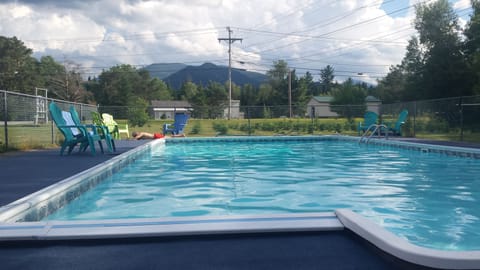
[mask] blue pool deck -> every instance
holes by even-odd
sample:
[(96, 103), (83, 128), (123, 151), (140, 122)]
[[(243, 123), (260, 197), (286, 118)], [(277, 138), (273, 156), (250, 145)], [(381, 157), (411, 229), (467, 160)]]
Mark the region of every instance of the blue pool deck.
[[(390, 235), (377, 235), (373, 242), (366, 241), (363, 236), (375, 233), (375, 226), (365, 230), (361, 228), (351, 230), (343, 228), (338, 219), (326, 214), (318, 215), (278, 216), (264, 218), (269, 229), (262, 232), (262, 227), (233, 217), (222, 220), (218, 218), (206, 218), (194, 224), (186, 224), (177, 219), (171, 221), (164, 219), (143, 221), (146, 225), (170, 227), (168, 234), (137, 234), (135, 238), (122, 233), (115, 222), (108, 221), (94, 224), (78, 224), (52, 223), (46, 228), (35, 223), (25, 223), (25, 230), (40, 230), (40, 233), (28, 240), (17, 240), (13, 235), (11, 240), (0, 241), (0, 253), (1, 269), (214, 269), (433, 269), (412, 264), (385, 253), (378, 246), (389, 245), (381, 241)], [(89, 153), (75, 153), (69, 156), (59, 156), (59, 149), (8, 153), (0, 155), (0, 207), (4, 207), (10, 203), (97, 165), (105, 163), (119, 155), (150, 142), (146, 141), (118, 140), (117, 145), (118, 150), (116, 154), (99, 154), (93, 158)], [(214, 226), (219, 223), (238, 225), (234, 233), (222, 232), (212, 234), (202, 228)], [(331, 229), (318, 231), (301, 227), (308, 222), (318, 222)], [(95, 231), (95, 226), (101, 228), (101, 235), (93, 238), (82, 238), (83, 230)], [(342, 222), (346, 224), (352, 222), (349, 212), (337, 212)], [(77, 232), (76, 237), (66, 239), (61, 236), (64, 229)], [(450, 146), (480, 148), (477, 144), (449, 143)], [(139, 223), (120, 223), (129, 232)], [(190, 234), (174, 234), (177, 229), (191, 230)], [(435, 142), (413, 140), (417, 142), (430, 144)], [(296, 229), (291, 231), (282, 229), (283, 226)], [(50, 235), (43, 239), (37, 235)], [(408, 249), (398, 251), (409, 253)], [(211, 219), (215, 219), (215, 224), (211, 223)], [(270, 230), (276, 226), (278, 230)], [(47, 229), (50, 234), (44, 233)]]

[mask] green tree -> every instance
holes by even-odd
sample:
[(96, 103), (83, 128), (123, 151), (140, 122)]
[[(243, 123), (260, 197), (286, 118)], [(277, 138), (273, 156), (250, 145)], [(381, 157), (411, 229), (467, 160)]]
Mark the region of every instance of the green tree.
[(242, 88), (241, 92), (240, 101), (241, 106), (252, 106), (256, 105), (256, 100), (257, 94), (256, 96), (257, 90), (250, 84), (245, 84)]
[(145, 125), (148, 121), (148, 111), (147, 113), (148, 106), (148, 102), (145, 100), (139, 97), (133, 97), (127, 102), (128, 110), (127, 115), (128, 121), (133, 127), (137, 127), (135, 126), (141, 127)]
[(257, 100), (258, 104), (265, 106), (269, 106), (274, 105), (273, 100), (274, 92), (271, 85), (269, 84), (262, 84), (259, 89), (257, 97)]
[(359, 86), (354, 84), (352, 79), (350, 78), (342, 84), (339, 88), (332, 91), (333, 99), (330, 103), (331, 111), (337, 112), (340, 115), (348, 118), (349, 119), (356, 116), (361, 116), (365, 113), (366, 109), (366, 105), (365, 101), (366, 95), (364, 90)]
[(384, 104), (399, 102), (401, 95), (405, 89), (405, 85), (406, 77), (400, 65), (395, 66), (391, 66), (389, 72), (386, 77), (378, 81), (378, 85), (374, 90), (372, 94), (376, 97), (380, 99)]
[(423, 88), (423, 94), (419, 97), (428, 98), (438, 98), (465, 95), (471, 94), (471, 89), (466, 71), (467, 69), (461, 49), (461, 40), (458, 34), (460, 29), (457, 16), (447, 0), (439, 0), (429, 4), (421, 4), (416, 7), (416, 16), (414, 24), (419, 34), (419, 41), (425, 51), (424, 56), (424, 65), (421, 74), (420, 83)]
[(305, 75), (299, 79), (299, 84), (302, 88), (306, 89), (306, 93), (305, 94), (309, 97), (315, 96), (318, 95), (318, 90), (313, 80), (313, 75), (309, 72), (307, 71)]
[(298, 116), (299, 115), (305, 115), (306, 105), (310, 97), (307, 93), (308, 93), (309, 89), (313, 84), (313, 78), (308, 71), (302, 78), (297, 78), (295, 69), (291, 74), (292, 86), (291, 84), (292, 90), (292, 96), (293, 114)]
[[(392, 70), (397, 73), (391, 75), (398, 80), (391, 83), (402, 83), (396, 86), (392, 85), (392, 92), (396, 92), (395, 90), (399, 87), (403, 87), (403, 91), (399, 93), (403, 100), (416, 100), (425, 98), (424, 83), (422, 79), (424, 75), (425, 70), (424, 69), (425, 64), (424, 61), (425, 57), (420, 47), (419, 41), (417, 37), (412, 37), (409, 41), (409, 43), (406, 49), (406, 54), (402, 61), (401, 66), (396, 70)], [(403, 82), (399, 72), (400, 70), (403, 74)]]
[(191, 82), (185, 82), (182, 86), (179, 92), (180, 92), (180, 99), (183, 100), (187, 100), (189, 101), (193, 99), (198, 93), (199, 92), (198, 87), (195, 83)]
[(194, 113), (194, 117), (201, 118), (218, 118), (223, 117), (224, 110), (228, 105), (228, 95), (225, 86), (219, 83), (215, 82), (210, 82), (205, 88), (201, 87), (194, 88), (193, 85), (189, 85), (185, 84), (189, 89), (186, 93), (189, 103), (192, 105)]
[(173, 96), (171, 91), (168, 87), (165, 82), (157, 78), (150, 79), (149, 75), (148, 77), (143, 79), (147, 81), (147, 84), (145, 88), (147, 90), (144, 94), (143, 97), (150, 101), (153, 100), (172, 100)]
[(33, 51), (25, 46), (24, 43), (15, 37), (11, 38), (0, 36), (0, 89), (4, 90), (17, 91), (25, 93), (33, 94), (35, 85), (41, 87), (37, 82), (38, 67), (36, 59), (31, 56)]
[(271, 102), (276, 105), (284, 105), (288, 104), (288, 75), (290, 70), (287, 63), (284, 60), (274, 61), (274, 65), (271, 70), (267, 71), (267, 75), (269, 79), (269, 83), (272, 89), (273, 93), (272, 100)]
[(469, 78), (471, 79), (472, 89), (475, 94), (480, 94), (480, 28), (480, 0), (472, 0), (471, 2), (473, 10), (470, 20), (467, 25), (464, 32), (465, 39), (464, 44), (464, 53), (467, 61)]
[(328, 64), (325, 68), (320, 71), (320, 75), (321, 91), (322, 94), (325, 94), (330, 92), (332, 88), (334, 77), (334, 68), (329, 65)]
[(241, 111), (245, 113), (246, 118), (252, 117), (256, 117), (261, 116), (252, 107), (256, 105), (257, 95), (257, 89), (255, 89), (255, 87), (250, 84), (246, 84), (242, 87), (240, 99)]
[(219, 118), (223, 116), (223, 113), (228, 103), (228, 97), (227, 90), (222, 84), (215, 82), (209, 82), (203, 93), (203, 99), (207, 108), (207, 114), (209, 118)]
[(66, 62), (62, 65), (56, 62), (50, 57), (42, 57), (40, 64), (40, 68), (43, 80), (45, 81), (45, 87), (49, 90), (49, 94), (51, 97), (74, 102), (83, 102), (88, 103), (92, 102), (93, 97), (92, 97), (91, 93), (87, 92), (85, 88), (80, 70), (80, 66), (78, 64), (71, 62)]

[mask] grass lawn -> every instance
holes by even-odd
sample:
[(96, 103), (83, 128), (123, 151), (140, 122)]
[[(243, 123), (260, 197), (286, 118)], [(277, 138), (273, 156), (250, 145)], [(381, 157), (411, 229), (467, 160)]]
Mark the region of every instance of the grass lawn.
[[(326, 135), (333, 134), (358, 135), (356, 128), (361, 119), (354, 119), (352, 122), (342, 118), (316, 119), (296, 118), (294, 119), (282, 118), (276, 119), (234, 119), (230, 120), (220, 119), (215, 120), (207, 119), (190, 119), (184, 133), (189, 137), (237, 136), (241, 136), (250, 135), (254, 136), (275, 135)], [(53, 138), (54, 143), (52, 145), (52, 126), (50, 123), (42, 125), (22, 124), (8, 125), (9, 150), (17, 150), (38, 149), (56, 147), (60, 144), (63, 137), (55, 126), (53, 129), (54, 133)], [(417, 132), (416, 137), (426, 139), (454, 141), (461, 141), (459, 132), (453, 129), (451, 133), (439, 133)], [(168, 123), (172, 123), (172, 120), (150, 120), (142, 127), (135, 127), (129, 126), (130, 134), (134, 131), (155, 132), (161, 133), (163, 124)], [(480, 137), (479, 133), (464, 132), (463, 140), (469, 142), (480, 142)], [(5, 151), (5, 130), (3, 126), (0, 127), (0, 152)], [(119, 123), (125, 123), (125, 120), (118, 120)], [(122, 139), (126, 138), (122, 133)]]

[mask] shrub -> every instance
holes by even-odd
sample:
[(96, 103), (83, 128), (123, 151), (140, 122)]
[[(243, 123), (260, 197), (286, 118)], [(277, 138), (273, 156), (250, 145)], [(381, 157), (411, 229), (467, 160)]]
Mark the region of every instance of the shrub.
[(128, 112), (128, 121), (133, 127), (138, 126), (138, 127), (142, 127), (147, 123), (149, 118), (147, 113), (148, 103), (144, 100), (140, 98), (136, 97), (129, 102), (128, 107), (129, 105)]
[(200, 122), (195, 122), (192, 127), (191, 131), (189, 132), (192, 134), (199, 134), (201, 130), (201, 126)]
[(226, 135), (228, 131), (228, 125), (222, 122), (214, 122), (213, 124), (213, 128), (217, 133), (219, 135)]

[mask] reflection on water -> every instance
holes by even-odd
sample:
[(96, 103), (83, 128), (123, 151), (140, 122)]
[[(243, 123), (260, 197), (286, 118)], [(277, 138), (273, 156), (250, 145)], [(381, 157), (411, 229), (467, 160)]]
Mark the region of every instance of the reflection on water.
[(443, 249), (480, 249), (479, 193), (480, 185), (480, 160), (451, 157), (433, 153), (427, 153), (340, 141), (285, 142), (247, 142), (197, 143), (164, 145), (134, 163), (48, 218), (54, 220), (66, 220), (126, 218), (178, 216), (313, 212), (334, 210), (340, 208), (349, 208), (371, 219), (397, 234), (419, 245)]

